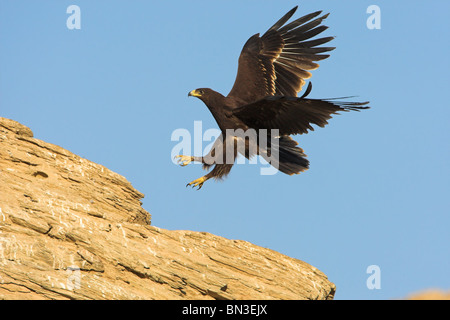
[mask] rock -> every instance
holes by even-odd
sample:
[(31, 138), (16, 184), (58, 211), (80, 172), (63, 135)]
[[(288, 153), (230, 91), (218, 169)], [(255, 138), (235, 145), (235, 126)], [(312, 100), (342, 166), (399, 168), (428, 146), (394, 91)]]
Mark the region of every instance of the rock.
[(15, 133), (22, 136), (29, 137), (33, 137), (33, 132), (27, 127), (13, 120), (8, 119), (4, 118), (0, 118), (0, 127), (2, 127), (2, 129), (6, 129)]
[(100, 165), (93, 163), (57, 146), (34, 138), (30, 129), (12, 120), (0, 118), (0, 299), (333, 299), (335, 287), (322, 272), (306, 263), (242, 240), (231, 240), (203, 232), (164, 230), (150, 225), (150, 214), (141, 207), (142, 193), (136, 191), (125, 178)]
[(446, 291), (439, 289), (427, 289), (429, 290), (424, 290), (419, 292), (413, 293), (409, 295), (405, 298), (402, 300), (450, 300), (450, 291)]

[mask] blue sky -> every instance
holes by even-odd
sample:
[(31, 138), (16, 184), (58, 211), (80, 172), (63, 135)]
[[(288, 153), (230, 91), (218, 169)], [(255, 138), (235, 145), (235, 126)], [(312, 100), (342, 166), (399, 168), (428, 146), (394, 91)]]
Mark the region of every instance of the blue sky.
[[(30, 127), (37, 138), (60, 146), (123, 175), (144, 195), (143, 205), (152, 215), (152, 224), (161, 228), (205, 231), (228, 238), (245, 240), (307, 262), (322, 270), (337, 287), (336, 299), (386, 299), (403, 297), (409, 293), (428, 288), (450, 289), (449, 210), (450, 173), (449, 126), (450, 110), (447, 96), (449, 83), (450, 31), (447, 24), (450, 2), (442, 0), (425, 1), (350, 0), (344, 1), (250, 1), (45, 1), (1, 0), (0, 5), (0, 116), (16, 120)], [(312, 99), (356, 95), (359, 101), (371, 100), (372, 109), (358, 113), (347, 113), (333, 118), (327, 127), (295, 138), (306, 152), (311, 163), (310, 170), (297, 176), (261, 176), (259, 165), (236, 165), (227, 179), (218, 183), (209, 180), (199, 192), (186, 188), (185, 184), (205, 174), (198, 164), (180, 168), (172, 163), (171, 150), (178, 143), (171, 140), (172, 131), (181, 128), (193, 130), (194, 121), (202, 121), (203, 130), (217, 127), (212, 116), (200, 100), (186, 97), (189, 91), (199, 87), (210, 87), (224, 94), (230, 90), (235, 78), (239, 53), (246, 40), (255, 33), (263, 33), (278, 19), (295, 5), (300, 5), (295, 17), (318, 10), (331, 13), (325, 24), (330, 27), (324, 34), (336, 36), (332, 43), (337, 48), (313, 75)], [(70, 30), (66, 27), (67, 7), (74, 4), (81, 8), (81, 30)], [(373, 3), (381, 8), (381, 30), (368, 30), (366, 8)], [(366, 268), (375, 264), (381, 269), (381, 289), (368, 290)]]

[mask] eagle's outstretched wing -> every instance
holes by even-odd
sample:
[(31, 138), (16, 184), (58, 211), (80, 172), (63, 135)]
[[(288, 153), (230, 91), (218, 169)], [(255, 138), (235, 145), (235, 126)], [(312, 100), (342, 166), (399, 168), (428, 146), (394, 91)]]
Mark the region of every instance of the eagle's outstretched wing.
[[(357, 111), (370, 108), (366, 105), (370, 102), (348, 102), (338, 99), (307, 99), (304, 94), (301, 98), (278, 96), (267, 97), (250, 104), (243, 106), (233, 110), (232, 114), (241, 120), (249, 127), (257, 130), (262, 129), (279, 129), (279, 135), (304, 134), (314, 130), (313, 124), (323, 128), (326, 125), (333, 114), (344, 111)], [(311, 91), (311, 87), (309, 84), (307, 92)]]
[(232, 97), (243, 103), (251, 103), (268, 96), (288, 96), (295, 97), (311, 74), (308, 70), (314, 70), (320, 66), (315, 62), (330, 57), (323, 52), (331, 51), (335, 47), (319, 47), (334, 38), (328, 37), (310, 40), (314, 37), (328, 28), (320, 23), (327, 18), (328, 14), (317, 17), (323, 12), (319, 11), (304, 16), (285, 25), (297, 9), (296, 6), (277, 22), (261, 37), (257, 34), (251, 37), (244, 46), (240, 55), (237, 77), (228, 97)]

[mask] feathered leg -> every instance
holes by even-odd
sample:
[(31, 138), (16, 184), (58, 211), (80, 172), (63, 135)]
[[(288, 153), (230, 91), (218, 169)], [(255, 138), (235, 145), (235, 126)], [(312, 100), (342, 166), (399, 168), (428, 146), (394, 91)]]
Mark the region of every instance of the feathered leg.
[(208, 168), (214, 164), (214, 168), (207, 174), (187, 184), (187, 186), (197, 187), (199, 191), (203, 185), (206, 181), (212, 178), (216, 179), (221, 179), (229, 174), (234, 163), (237, 155), (237, 146), (234, 137), (230, 137), (225, 139), (225, 144), (220, 136), (215, 142), (212, 149), (208, 155), (204, 157), (190, 157), (195, 159), (191, 161), (197, 161), (203, 163), (204, 168)]

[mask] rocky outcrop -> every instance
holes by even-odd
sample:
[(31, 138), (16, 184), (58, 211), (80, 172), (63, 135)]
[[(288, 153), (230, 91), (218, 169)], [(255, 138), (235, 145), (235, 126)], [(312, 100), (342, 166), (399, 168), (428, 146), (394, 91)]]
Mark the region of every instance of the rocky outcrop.
[(34, 138), (30, 129), (12, 120), (0, 118), (0, 299), (333, 299), (335, 287), (322, 272), (306, 263), (242, 240), (231, 240), (203, 232), (164, 230), (150, 225), (150, 214), (141, 207), (142, 194), (134, 189), (126, 179), (102, 166), (82, 158), (60, 147)]

